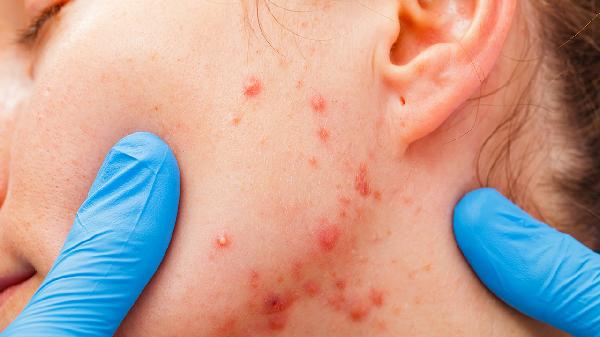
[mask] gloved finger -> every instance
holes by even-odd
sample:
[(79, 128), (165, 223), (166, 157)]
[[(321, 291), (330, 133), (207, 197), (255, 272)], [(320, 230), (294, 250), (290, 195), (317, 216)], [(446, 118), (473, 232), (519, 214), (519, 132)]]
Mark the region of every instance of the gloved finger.
[(136, 133), (121, 140), (111, 150), (101, 168), (86, 200), (78, 211), (74, 224), (59, 256), (42, 284), (22, 313), (5, 331), (1, 336), (112, 336), (135, 301), (160, 264), (170, 241), (178, 210), (180, 182), (179, 171), (175, 157), (167, 145), (154, 135), (147, 133)]
[(490, 290), (507, 303), (523, 313), (577, 336), (600, 336), (600, 256), (570, 236), (560, 232), (533, 218), (493, 189), (482, 189), (470, 193), (464, 197), (456, 207), (454, 217), (454, 230), (457, 241), (464, 255), (481, 280)]

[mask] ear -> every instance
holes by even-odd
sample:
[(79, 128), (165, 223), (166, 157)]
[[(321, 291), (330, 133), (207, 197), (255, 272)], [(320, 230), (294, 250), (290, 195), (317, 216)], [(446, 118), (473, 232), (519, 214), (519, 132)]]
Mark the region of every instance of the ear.
[(515, 13), (516, 0), (398, 0), (394, 15), (397, 19), (396, 26), (388, 31), (389, 35), (377, 58), (381, 63), (379, 68), (386, 86), (390, 88), (390, 102), (386, 113), (393, 114), (386, 119), (393, 125), (389, 125), (404, 147), (436, 130), (481, 85), (492, 69), (501, 52)]

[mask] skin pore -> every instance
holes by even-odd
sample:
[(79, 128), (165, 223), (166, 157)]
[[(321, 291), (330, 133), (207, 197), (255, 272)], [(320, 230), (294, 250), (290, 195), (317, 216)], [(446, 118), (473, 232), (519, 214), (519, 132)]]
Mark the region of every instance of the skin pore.
[[(108, 148), (124, 135), (141, 130), (157, 133), (174, 149), (182, 171), (182, 193), (180, 213), (172, 244), (163, 265), (122, 326), (119, 336), (556, 336), (561, 335), (505, 307), (483, 288), (462, 258), (451, 233), (451, 213), (456, 201), (468, 190), (477, 186), (477, 153), (531, 77), (527, 67), (514, 78), (515, 60), (523, 58), (526, 9), (514, 0), (430, 1), (195, 1), (71, 1), (43, 28), (34, 44), (17, 46), (5, 40), (0, 57), (0, 97), (18, 90), (19, 104), (0, 103), (0, 164), (8, 163), (0, 178), (0, 275), (34, 275), (0, 299), (0, 329), (17, 315), (49, 270)], [(30, 18), (53, 2), (0, 0), (3, 6), (23, 7)], [(17, 73), (6, 71), (8, 62), (19, 65)], [(487, 95), (510, 80), (499, 94)]]

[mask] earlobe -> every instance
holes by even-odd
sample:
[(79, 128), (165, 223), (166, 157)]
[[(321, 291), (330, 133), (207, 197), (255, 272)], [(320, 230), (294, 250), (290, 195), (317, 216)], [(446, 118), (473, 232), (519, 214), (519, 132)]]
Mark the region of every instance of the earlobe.
[(511, 25), (517, 0), (450, 0), (436, 1), (414, 0), (399, 1), (398, 20), (399, 28), (395, 41), (387, 47), (389, 57), (380, 57), (382, 78), (390, 89), (391, 103), (388, 113), (395, 114), (387, 119), (397, 124), (388, 126), (395, 130), (400, 142), (407, 146), (435, 131), (482, 83), (489, 74), (499, 56)]

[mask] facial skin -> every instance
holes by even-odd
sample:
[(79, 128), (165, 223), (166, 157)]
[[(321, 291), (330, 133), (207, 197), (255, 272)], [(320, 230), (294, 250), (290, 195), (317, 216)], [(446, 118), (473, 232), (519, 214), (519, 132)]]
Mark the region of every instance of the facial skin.
[[(174, 238), (163, 265), (122, 326), (120, 336), (552, 336), (560, 334), (527, 319), (503, 305), (483, 288), (462, 258), (451, 233), (452, 206), (468, 190), (478, 186), (476, 159), (481, 146), (503, 117), (528, 78), (529, 68), (500, 93), (482, 98), (478, 110), (467, 99), (490, 92), (504, 84), (515, 68), (515, 59), (522, 56), (525, 14), (515, 0), (443, 1), (301, 1), (282, 3), (255, 1), (74, 1), (70, 1), (56, 18), (47, 24), (34, 47), (17, 47), (5, 41), (0, 66), (1, 165), (7, 166), (0, 175), (0, 275), (35, 275), (0, 299), (0, 329), (18, 314), (50, 268), (108, 148), (124, 135), (141, 130), (157, 133), (174, 148), (183, 174), (181, 207)], [(51, 2), (1, 0), (4, 6), (29, 8), (28, 15)], [(18, 92), (21, 104), (8, 104), (7, 92)]]

